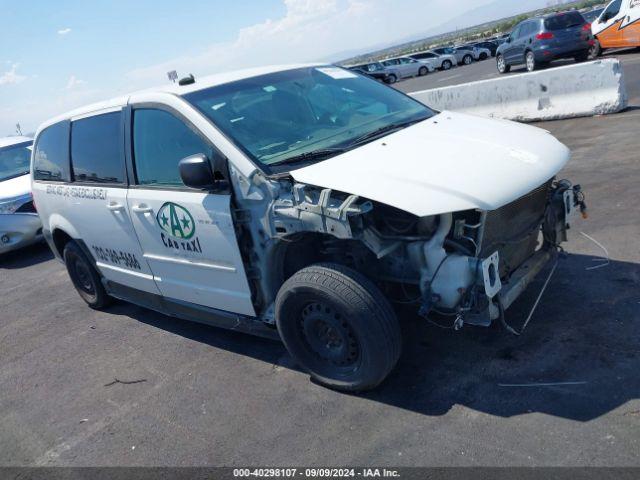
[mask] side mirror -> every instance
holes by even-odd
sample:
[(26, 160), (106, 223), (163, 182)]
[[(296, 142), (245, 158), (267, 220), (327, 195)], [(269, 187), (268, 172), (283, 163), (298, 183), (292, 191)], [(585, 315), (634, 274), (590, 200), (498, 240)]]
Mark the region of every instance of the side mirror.
[(203, 154), (196, 154), (180, 160), (179, 165), (179, 172), (182, 180), (185, 185), (192, 188), (207, 190), (214, 188), (215, 181), (211, 165), (209, 159)]

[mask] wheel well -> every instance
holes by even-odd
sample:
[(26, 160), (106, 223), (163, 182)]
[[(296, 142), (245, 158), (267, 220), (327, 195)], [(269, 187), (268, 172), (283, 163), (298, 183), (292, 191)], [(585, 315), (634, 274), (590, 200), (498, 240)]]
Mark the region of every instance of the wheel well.
[(272, 273), (271, 278), (269, 295), (274, 298), (283, 283), (301, 269), (317, 263), (328, 262), (345, 266), (367, 276), (366, 267), (374, 264), (376, 260), (375, 256), (361, 241), (349, 239), (338, 239), (331, 235), (319, 233), (300, 233), (291, 235), (281, 240), (270, 256), (269, 269)]
[(72, 237), (62, 230), (60, 229), (55, 229), (52, 233), (53, 242), (58, 253), (61, 258), (63, 256), (64, 248), (67, 243), (72, 240)]

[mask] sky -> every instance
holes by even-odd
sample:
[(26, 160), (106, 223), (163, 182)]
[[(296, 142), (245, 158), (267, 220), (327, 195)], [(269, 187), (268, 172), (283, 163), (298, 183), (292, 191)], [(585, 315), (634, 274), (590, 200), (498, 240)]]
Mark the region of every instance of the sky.
[[(19, 122), (24, 133), (33, 132), (43, 120), (80, 106), (167, 82), (166, 72), (176, 69), (181, 77), (192, 72), (196, 77), (227, 70), (270, 64), (339, 60), (341, 53), (378, 46), (419, 34), (494, 0), (193, 0), (187, 2), (172, 0), (0, 0), (0, 136), (15, 133), (15, 125)], [(512, 0), (525, 4), (535, 0)]]

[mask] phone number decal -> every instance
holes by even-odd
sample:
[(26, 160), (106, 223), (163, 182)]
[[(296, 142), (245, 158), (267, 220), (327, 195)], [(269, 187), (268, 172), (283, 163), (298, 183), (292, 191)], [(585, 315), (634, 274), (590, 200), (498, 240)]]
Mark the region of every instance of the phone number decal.
[(102, 261), (111, 263), (119, 266), (123, 266), (132, 269), (140, 270), (141, 266), (135, 255), (127, 252), (92, 245), (92, 248), (97, 258)]

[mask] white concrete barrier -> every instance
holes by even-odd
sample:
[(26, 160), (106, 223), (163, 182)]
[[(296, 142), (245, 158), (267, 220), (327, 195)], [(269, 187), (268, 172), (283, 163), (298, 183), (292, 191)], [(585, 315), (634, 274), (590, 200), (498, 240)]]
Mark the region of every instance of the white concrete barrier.
[(622, 66), (617, 59), (600, 60), (516, 75), (510, 75), (498, 78), (453, 86), (409, 93), (414, 98), (435, 109), (458, 111), (485, 116), (521, 121), (549, 120), (614, 113), (618, 112), (627, 107), (628, 99), (625, 86)]

